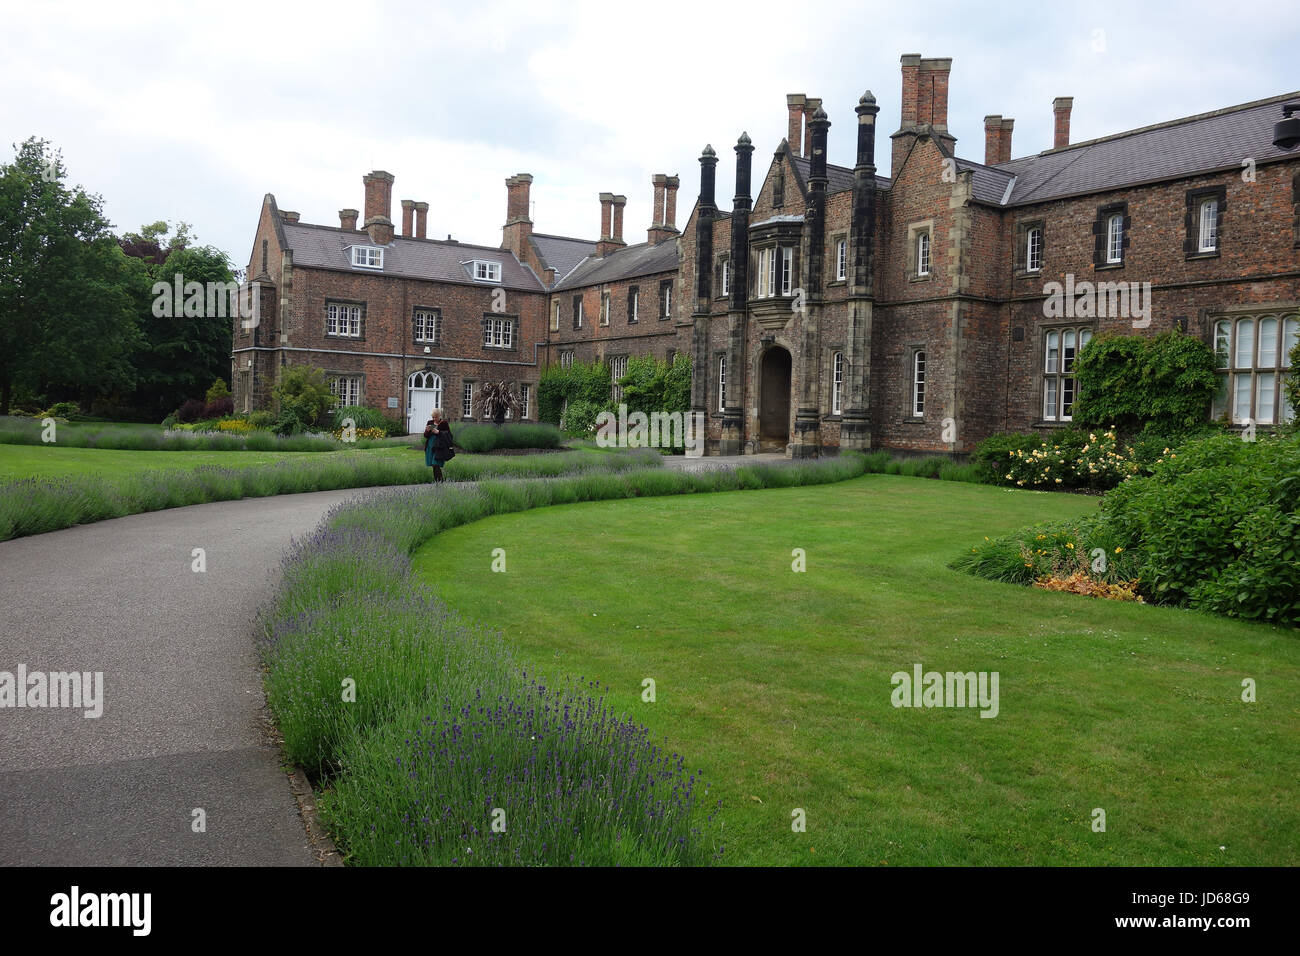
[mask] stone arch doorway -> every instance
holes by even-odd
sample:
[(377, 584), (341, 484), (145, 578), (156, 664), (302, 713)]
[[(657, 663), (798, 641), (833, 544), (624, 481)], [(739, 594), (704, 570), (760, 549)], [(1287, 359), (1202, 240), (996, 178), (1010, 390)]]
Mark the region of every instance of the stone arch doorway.
[(789, 427), (792, 357), (784, 347), (773, 346), (764, 353), (760, 361), (759, 388), (759, 452), (783, 452), (789, 441)]

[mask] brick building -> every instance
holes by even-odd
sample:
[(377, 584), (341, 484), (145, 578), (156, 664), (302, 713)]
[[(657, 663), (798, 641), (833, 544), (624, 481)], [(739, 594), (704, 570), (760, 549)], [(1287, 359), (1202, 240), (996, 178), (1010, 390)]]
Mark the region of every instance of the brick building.
[(692, 405), (706, 416), (710, 454), (783, 450), (797, 458), (845, 447), (964, 454), (994, 431), (1052, 429), (1071, 419), (1074, 356), (1090, 338), (1104, 333), (1180, 331), (1216, 347), (1222, 371), (1213, 414), (1266, 425), (1291, 416), (1281, 389), (1300, 309), (1300, 154), (1273, 145), (1273, 125), (1297, 92), (1075, 144), (1068, 142), (1073, 99), (1056, 98), (1053, 147), (1012, 159), (1013, 119), (986, 115), (983, 163), (957, 156), (946, 113), (951, 60), (902, 56), (900, 128), (891, 135), (888, 179), (876, 172), (876, 100), (865, 93), (852, 113), (857, 135), (853, 167), (831, 165), (825, 152), (829, 117), (818, 98), (787, 96), (788, 130), (758, 183), (753, 180), (753, 145), (743, 133), (734, 148), (736, 194), (727, 212), (715, 197), (717, 154), (707, 146), (700, 158), (700, 192), (681, 233), (676, 228), (677, 176), (655, 175), (653, 220), (643, 244), (623, 241), (623, 196), (601, 193), (600, 237), (588, 240), (534, 233), (529, 213), (530, 175), (510, 176), (502, 246), (490, 248), (424, 238), (425, 204), (403, 201), (403, 233), (397, 237), (390, 216), (392, 176), (367, 175), (362, 229), (355, 210), (342, 210), (340, 226), (308, 226), (266, 199), (249, 268), (264, 317), (252, 330), (237, 328), (233, 361), (237, 408), (262, 406), (279, 367), (299, 361), (329, 370), (342, 396), (417, 419), (434, 396), (456, 415), (476, 384), (491, 376), (534, 389), (540, 369), (550, 362), (604, 359), (617, 374), (625, 355), (692, 356)]

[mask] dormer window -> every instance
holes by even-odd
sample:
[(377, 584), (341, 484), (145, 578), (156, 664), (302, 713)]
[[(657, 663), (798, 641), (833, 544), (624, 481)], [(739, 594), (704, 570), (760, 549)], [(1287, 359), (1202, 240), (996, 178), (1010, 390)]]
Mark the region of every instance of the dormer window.
[(383, 249), (369, 246), (352, 246), (352, 266), (360, 268), (383, 269)]
[(474, 260), (471, 264), (472, 275), (476, 281), (495, 282), (501, 282), (501, 265), (497, 262), (482, 260)]

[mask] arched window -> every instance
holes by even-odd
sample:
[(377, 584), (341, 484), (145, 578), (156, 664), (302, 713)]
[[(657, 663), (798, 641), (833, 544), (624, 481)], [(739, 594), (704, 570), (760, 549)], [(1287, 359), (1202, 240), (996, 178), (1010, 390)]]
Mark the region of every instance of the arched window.
[(1291, 374), (1290, 355), (1300, 336), (1300, 318), (1295, 315), (1264, 314), (1257, 317), (1247, 316), (1234, 319), (1219, 319), (1214, 326), (1214, 346), (1218, 376), (1218, 386), (1212, 407), (1212, 417), (1228, 416), (1233, 423), (1270, 425), (1290, 421), (1295, 415), (1283, 387)]

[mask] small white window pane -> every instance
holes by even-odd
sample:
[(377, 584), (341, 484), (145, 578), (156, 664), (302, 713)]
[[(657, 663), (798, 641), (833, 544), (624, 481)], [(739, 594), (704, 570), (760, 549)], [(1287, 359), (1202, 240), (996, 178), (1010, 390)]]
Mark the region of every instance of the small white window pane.
[(1215, 345), (1216, 367), (1225, 369), (1230, 367), (1231, 344), (1231, 322), (1226, 320), (1219, 320), (1215, 326)]
[(1217, 420), (1227, 413), (1229, 393), (1229, 375), (1225, 374), (1217, 375), (1216, 389), (1213, 400), (1211, 417)]
[(1058, 363), (1059, 333), (1055, 331), (1050, 331), (1046, 337), (1046, 345), (1045, 372), (1049, 374), (1057, 373), (1058, 369)]
[(1254, 319), (1246, 318), (1237, 321), (1237, 333), (1235, 367), (1239, 369), (1251, 369), (1254, 355)]
[(1251, 376), (1247, 374), (1239, 374), (1235, 376), (1233, 421), (1239, 423), (1246, 423), (1251, 418)]
[(1053, 378), (1049, 378), (1045, 380), (1044, 397), (1044, 403), (1043, 416), (1045, 420), (1055, 420), (1057, 416), (1057, 379)]
[(1296, 346), (1298, 337), (1300, 337), (1300, 319), (1293, 317), (1288, 317), (1283, 322), (1282, 351), (1280, 363), (1283, 368), (1292, 366), (1291, 355)]
[(1256, 421), (1263, 423), (1272, 423), (1274, 418), (1275, 404), (1276, 372), (1264, 372), (1256, 375)]
[(1278, 326), (1277, 318), (1261, 318), (1258, 329), (1259, 357), (1256, 368), (1272, 368), (1277, 366)]

